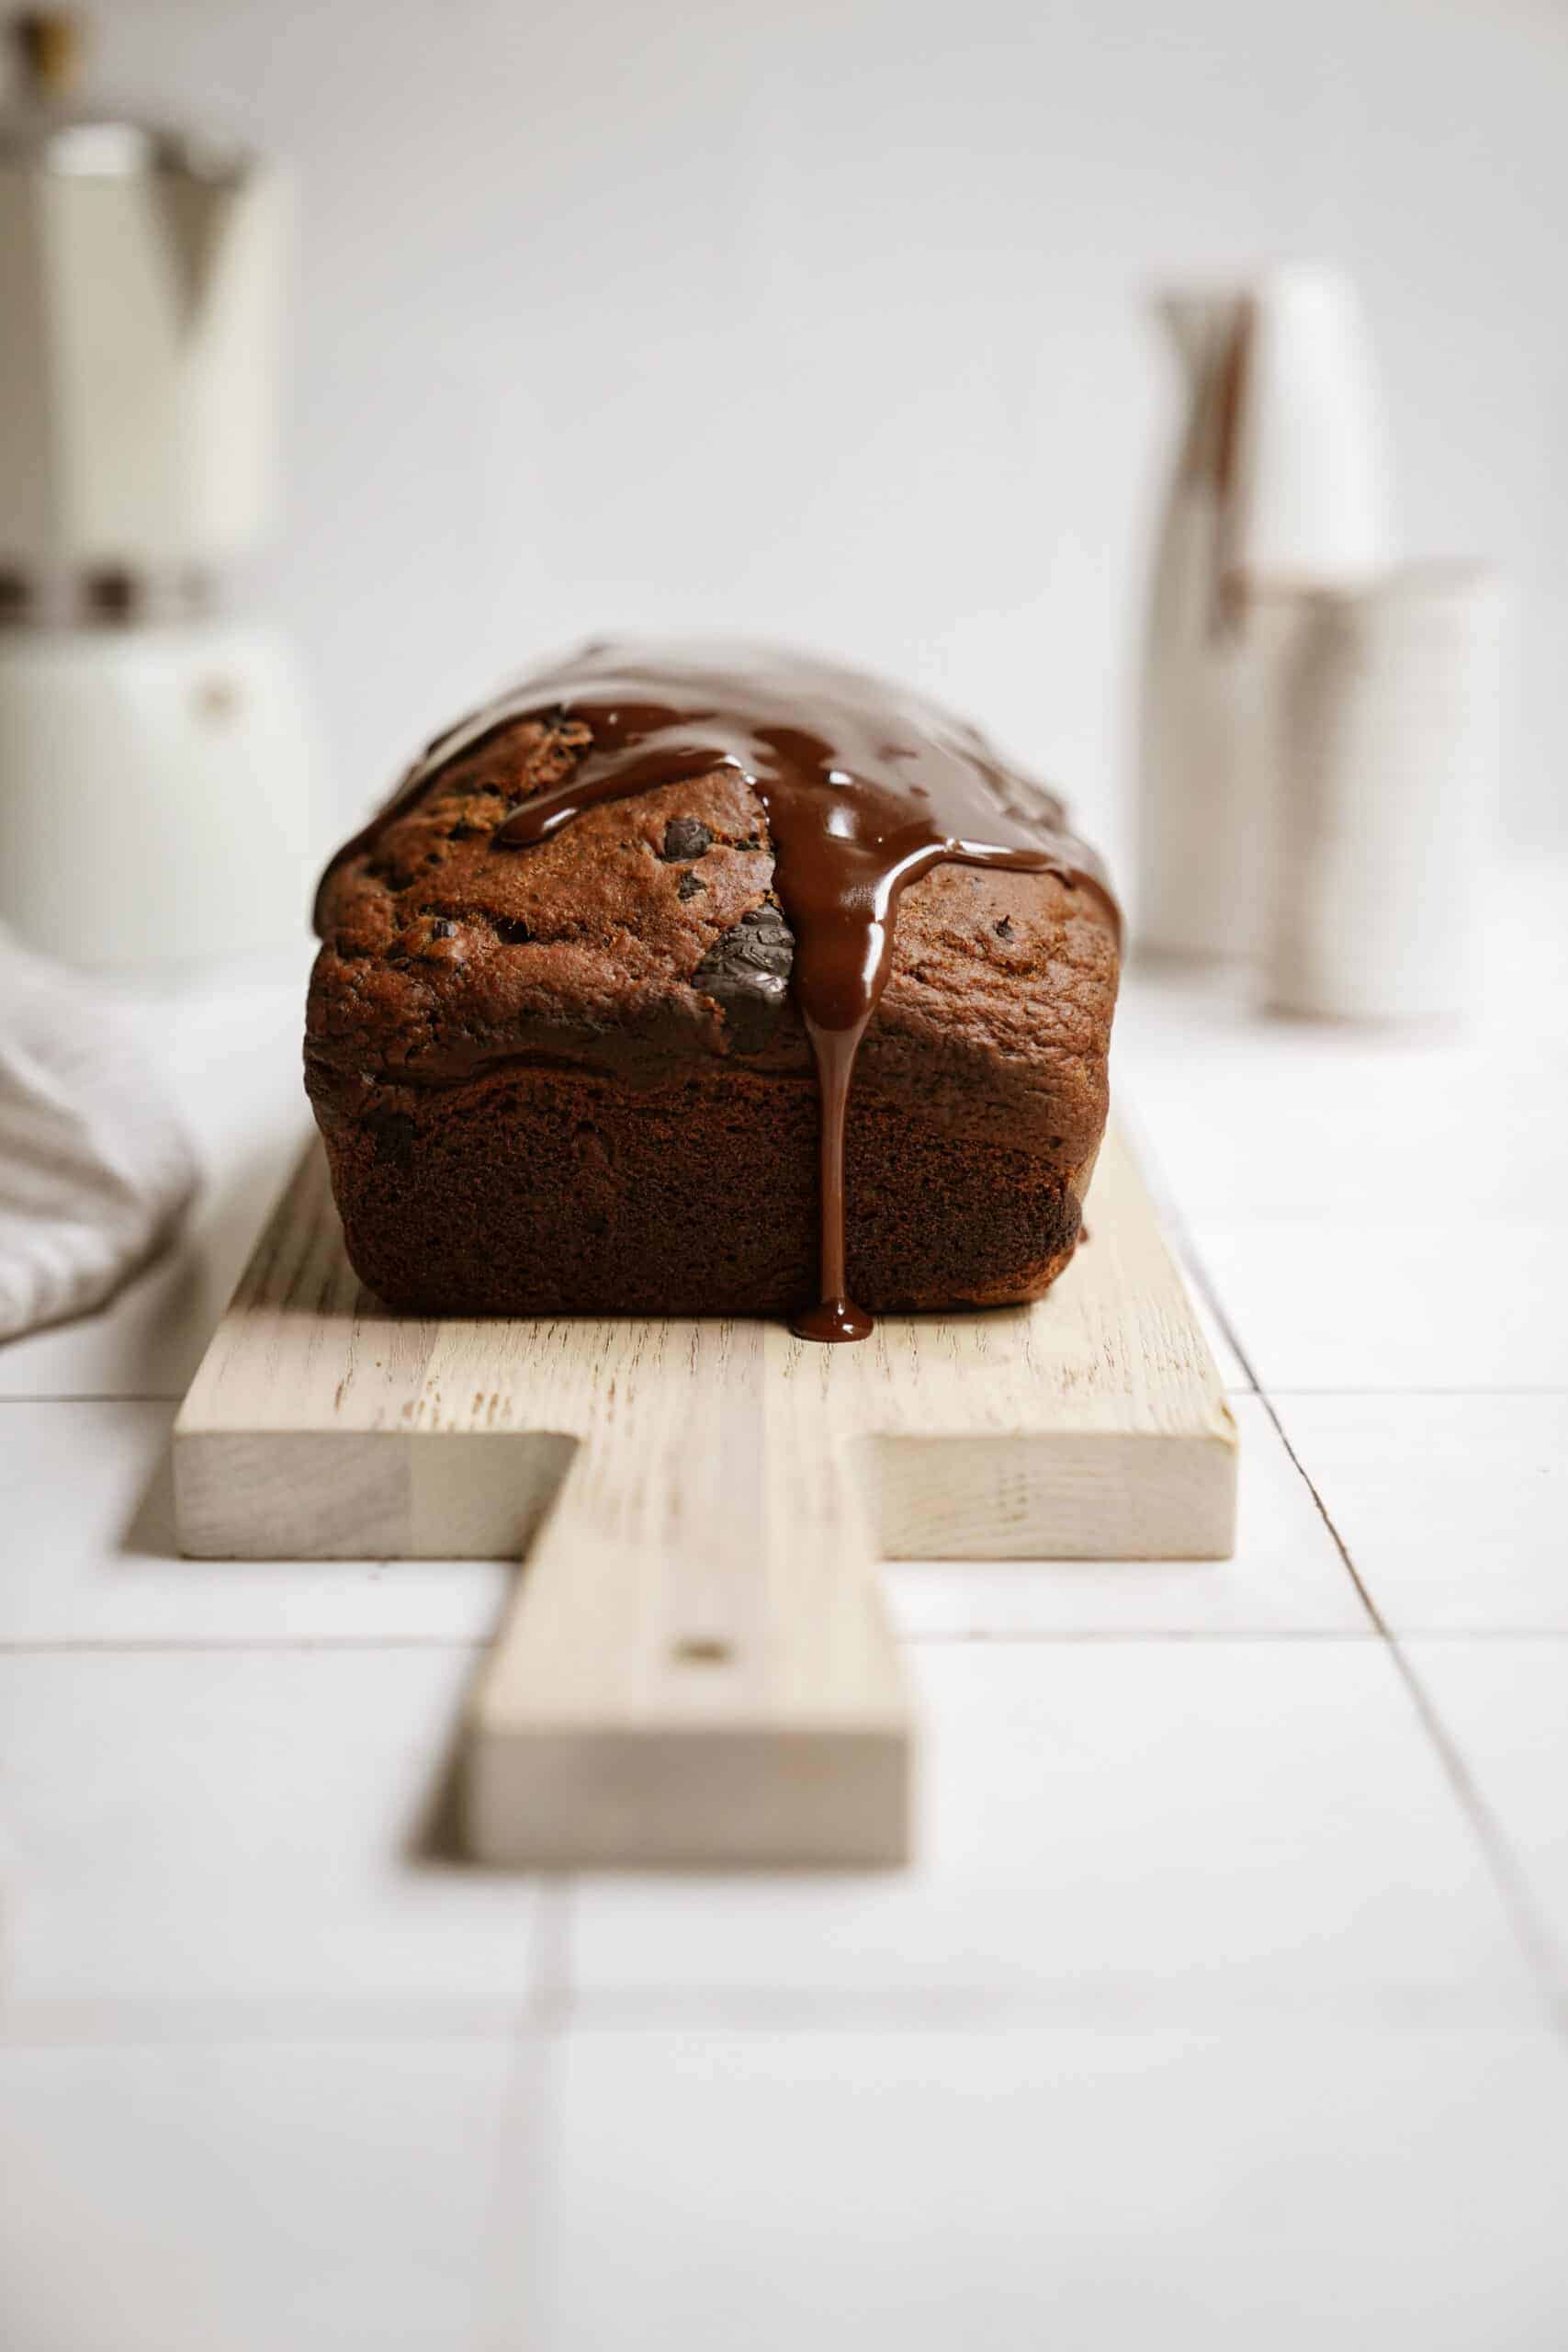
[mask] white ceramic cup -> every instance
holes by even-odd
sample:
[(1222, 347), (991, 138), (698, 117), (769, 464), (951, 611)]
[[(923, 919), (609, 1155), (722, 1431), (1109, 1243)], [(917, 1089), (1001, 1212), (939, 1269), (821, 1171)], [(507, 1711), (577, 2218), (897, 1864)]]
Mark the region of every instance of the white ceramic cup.
[(1374, 1021), (1444, 1021), (1464, 1014), (1474, 987), (1481, 871), (1495, 816), (1500, 753), (1500, 679), (1505, 599), (1499, 576), (1483, 565), (1426, 563), (1399, 568), (1366, 581), (1272, 582), (1268, 594), (1277, 650), (1272, 911), (1266, 954), (1266, 995), (1272, 1009), (1312, 1017)]

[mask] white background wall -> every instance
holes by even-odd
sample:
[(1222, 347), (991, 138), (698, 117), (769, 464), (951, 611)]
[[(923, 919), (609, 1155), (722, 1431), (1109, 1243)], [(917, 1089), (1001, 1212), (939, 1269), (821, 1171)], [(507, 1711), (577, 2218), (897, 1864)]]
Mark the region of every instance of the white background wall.
[(249, 131), (296, 158), (305, 190), (289, 515), (267, 586), (303, 636), (325, 707), (344, 810), (366, 804), (416, 741), (540, 648), (606, 626), (731, 626), (816, 641), (925, 679), (1065, 783), (1101, 834), (1124, 841), (1142, 574), (1176, 385), (1143, 304), (1151, 279), (1294, 252), (1341, 257), (1359, 277), (1385, 376), (1407, 547), (1501, 557), (1519, 595), (1507, 810), (1516, 835), (1562, 834), (1568, 732), (1568, 6), (1536, 0), (1501, 10), (1447, 0), (120, 0), (99, 24), (99, 85)]

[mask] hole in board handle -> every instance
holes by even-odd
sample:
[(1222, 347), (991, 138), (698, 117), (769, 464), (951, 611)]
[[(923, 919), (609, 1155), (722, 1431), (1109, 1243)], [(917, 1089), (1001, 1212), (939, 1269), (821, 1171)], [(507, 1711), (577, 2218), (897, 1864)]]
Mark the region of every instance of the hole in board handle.
[(721, 1664), (730, 1662), (734, 1654), (728, 1642), (710, 1636), (695, 1636), (680, 1640), (672, 1645), (671, 1656), (676, 1662), (683, 1664)]

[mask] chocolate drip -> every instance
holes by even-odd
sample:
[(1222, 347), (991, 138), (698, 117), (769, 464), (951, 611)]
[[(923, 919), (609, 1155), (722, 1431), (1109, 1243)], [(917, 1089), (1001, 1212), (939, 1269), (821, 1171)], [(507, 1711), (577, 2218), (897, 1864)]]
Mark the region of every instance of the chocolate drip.
[(888, 978), (898, 899), (906, 887), (942, 862), (1053, 874), (1116, 909), (1094, 854), (1066, 831), (1061, 803), (1000, 763), (977, 732), (930, 704), (829, 662), (774, 653), (714, 659), (594, 646), (437, 740), (374, 823), (339, 853), (333, 867), (364, 854), (443, 770), (498, 729), (529, 716), (584, 725), (592, 739), (569, 779), (525, 803), (491, 838), (495, 850), (521, 850), (547, 839), (592, 807), (730, 767), (746, 777), (765, 808), (774, 855), (773, 887), (795, 941), (791, 981), (815, 1058), (821, 1102), (819, 1297), (793, 1324), (799, 1335), (825, 1341), (863, 1338), (873, 1325), (846, 1295), (844, 1131), (856, 1053)]

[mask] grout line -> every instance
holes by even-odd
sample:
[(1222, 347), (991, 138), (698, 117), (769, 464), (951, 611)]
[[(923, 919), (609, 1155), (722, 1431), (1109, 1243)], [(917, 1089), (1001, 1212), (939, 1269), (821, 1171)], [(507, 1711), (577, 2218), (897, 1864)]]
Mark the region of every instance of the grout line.
[(527, 1949), (525, 2000), (516, 2028), (495, 2161), (492, 2196), (480, 2247), (481, 2307), (475, 2352), (513, 2352), (513, 2347), (552, 2337), (558, 2278), (558, 2224), (563, 2171), (565, 2034), (574, 2007), (571, 1983), (575, 1881), (566, 1873), (544, 1873), (537, 1878), (535, 1915)]
[(406, 2046), (412, 2043), (475, 2043), (510, 2048), (520, 2041), (514, 2015), (446, 2010), (415, 1998), (389, 2005), (367, 2023), (363, 2003), (240, 2002), (228, 2006), (172, 1998), (159, 2005), (131, 2004), (122, 2012), (112, 1999), (86, 2003), (87, 2016), (35, 2015), (37, 2004), (12, 2001), (0, 2021), (0, 2052), (221, 2049), (318, 2046), (346, 2052)]
[(1348, 1544), (1292, 1442), (1270, 1393), (1262, 1386), (1179, 1211), (1170, 1211), (1186, 1248), (1194, 1278), (1225, 1337), (1254, 1385), (1261, 1404), (1313, 1499), (1378, 1636), (1382, 1639), (1452, 1792), (1475, 1837), (1503, 1907), (1538, 1982), (1551, 2022), (1568, 2036), (1568, 1990), (1556, 1938), (1539, 1907), (1529, 1882), (1492, 1805), (1487, 1801), (1402, 1644), (1382, 1615), (1356, 1565)]
[[(0, 2030), (0, 2054), (318, 2048), (344, 2055), (422, 2045), (482, 2045), (518, 2062), (513, 2077), (521, 2088), (559, 2062), (570, 2037), (582, 2033), (792, 2033), (876, 2035), (1074, 2030), (1255, 2033), (1275, 2041), (1317, 2029), (1348, 2035), (1548, 2033), (1539, 2020), (1523, 2020), (1515, 2005), (1413, 1991), (1395, 2014), (1374, 1984), (1362, 1985), (1363, 1998), (1282, 1993), (1254, 1998), (1248, 1986), (1230, 1986), (1199, 1999), (1124, 1973), (1095, 1985), (1069, 1978), (1037, 1988), (971, 1980), (905, 1987), (883, 1979), (860, 1985), (841, 1980), (813, 1985), (714, 1982), (694, 1974), (678, 1984), (632, 1981), (598, 1986), (585, 1993), (566, 2032), (482, 2015), (451, 2015), (415, 1998), (390, 2007), (368, 2027), (358, 2028), (359, 2004), (323, 2010), (301, 2004), (186, 2005), (172, 1998), (152, 2010), (141, 2004), (123, 2015), (112, 2000), (92, 2003), (90, 2018), (31, 2020), (24, 2008)], [(554, 2129), (547, 2095), (519, 2120)]]
[(1568, 1624), (1473, 1624), (1406, 1623), (1392, 1636), (1400, 1645), (1469, 1645), (1479, 1643), (1551, 1643), (1568, 1640)]
[(1544, 1625), (1406, 1625), (1399, 1634), (1382, 1633), (1373, 1624), (1356, 1631), (1337, 1626), (1240, 1626), (1152, 1628), (1093, 1627), (1056, 1628), (1018, 1627), (925, 1630), (899, 1625), (895, 1627), (901, 1645), (960, 1645), (965, 1643), (1027, 1644), (1142, 1644), (1172, 1645), (1224, 1644), (1359, 1643), (1382, 1637), (1396, 1644), (1470, 1645), (1480, 1643), (1549, 1644), (1568, 1641), (1568, 1624)]
[(494, 2151), (491, 2193), (475, 2265), (475, 2313), (471, 2340), (474, 2352), (516, 2352), (517, 2347), (554, 2340), (558, 2281), (558, 2223), (562, 2175), (564, 2049), (559, 2040), (524, 2030), (513, 2044)]
[(1284, 1425), (1272, 1396), (1258, 1383), (1254, 1368), (1214, 1291), (1206, 1270), (1195, 1262), (1195, 1276), (1230, 1345), (1254, 1382), (1254, 1391), (1291, 1461), (1306, 1487), (1322, 1521), (1333, 1542), (1373, 1630), (1384, 1641), (1393, 1644), (1393, 1634), (1355, 1564), (1347, 1543), (1334, 1521), (1316, 1485), (1306, 1469)]
[(524, 2022), (525, 2033), (558, 2034), (570, 2023), (575, 1998), (574, 1968), (576, 1879), (568, 1872), (551, 1871), (539, 1875), (534, 1925), (528, 1947), (528, 1988)]
[(1306, 1643), (1364, 1643), (1375, 1637), (1372, 1627), (1352, 1630), (1342, 1627), (1241, 1627), (1158, 1629), (1107, 1627), (1035, 1628), (969, 1628), (930, 1632), (897, 1624), (896, 1630), (900, 1646), (1022, 1645), (1145, 1645), (1172, 1646), (1223, 1644)]
[(0, 1407), (45, 1404), (51, 1405), (104, 1405), (108, 1404), (178, 1406), (183, 1400), (184, 1392), (51, 1392), (0, 1394)]
[(1551, 1928), (1539, 1907), (1528, 1874), (1517, 1857), (1500, 1820), (1473, 1777), (1460, 1745), (1452, 1736), (1406, 1651), (1392, 1635), (1389, 1649), (1418, 1718), (1430, 1739), (1458, 1800), (1471, 1820), (1502, 1901), (1540, 1981), (1549, 2013), (1560, 2031), (1568, 2037), (1568, 1984), (1563, 1972), (1563, 1957)]
[[(1371, 1623), (1366, 1628), (1247, 1625), (1212, 1628), (1035, 1627), (896, 1628), (901, 1647), (1126, 1645), (1164, 1646), (1359, 1644), (1379, 1638), (1426, 1645), (1551, 1644), (1568, 1642), (1568, 1625), (1413, 1626), (1397, 1637)], [(314, 1637), (167, 1638), (0, 1640), (0, 1658), (38, 1657), (365, 1654), (418, 1651), (481, 1655), (492, 1645), (487, 1636), (351, 1635)]]
[(98, 1655), (154, 1657), (166, 1654), (365, 1652), (422, 1649), (481, 1653), (491, 1645), (492, 1635), (352, 1635), (340, 1636), (257, 1637), (233, 1639), (185, 1637), (82, 1638), (0, 1640), (0, 1657)]
[(1372, 1984), (1363, 1985), (1364, 2000), (1302, 1994), (1250, 1998), (1250, 1987), (1231, 1987), (1197, 2000), (1124, 1976), (1091, 1990), (1070, 1979), (1039, 1991), (971, 1980), (907, 1988), (880, 1981), (862, 1986), (840, 1981), (808, 1986), (706, 1981), (695, 1973), (678, 1985), (634, 1981), (597, 1986), (586, 1993), (570, 2031), (579, 2034), (755, 2033), (874, 2035), (1080, 2030), (1112, 2032), (1255, 2033), (1276, 2042), (1305, 2031), (1396, 2038), (1404, 2034), (1523, 2032), (1550, 2041), (1551, 2029), (1514, 2005), (1426, 1997), (1415, 1991), (1396, 2014)]

